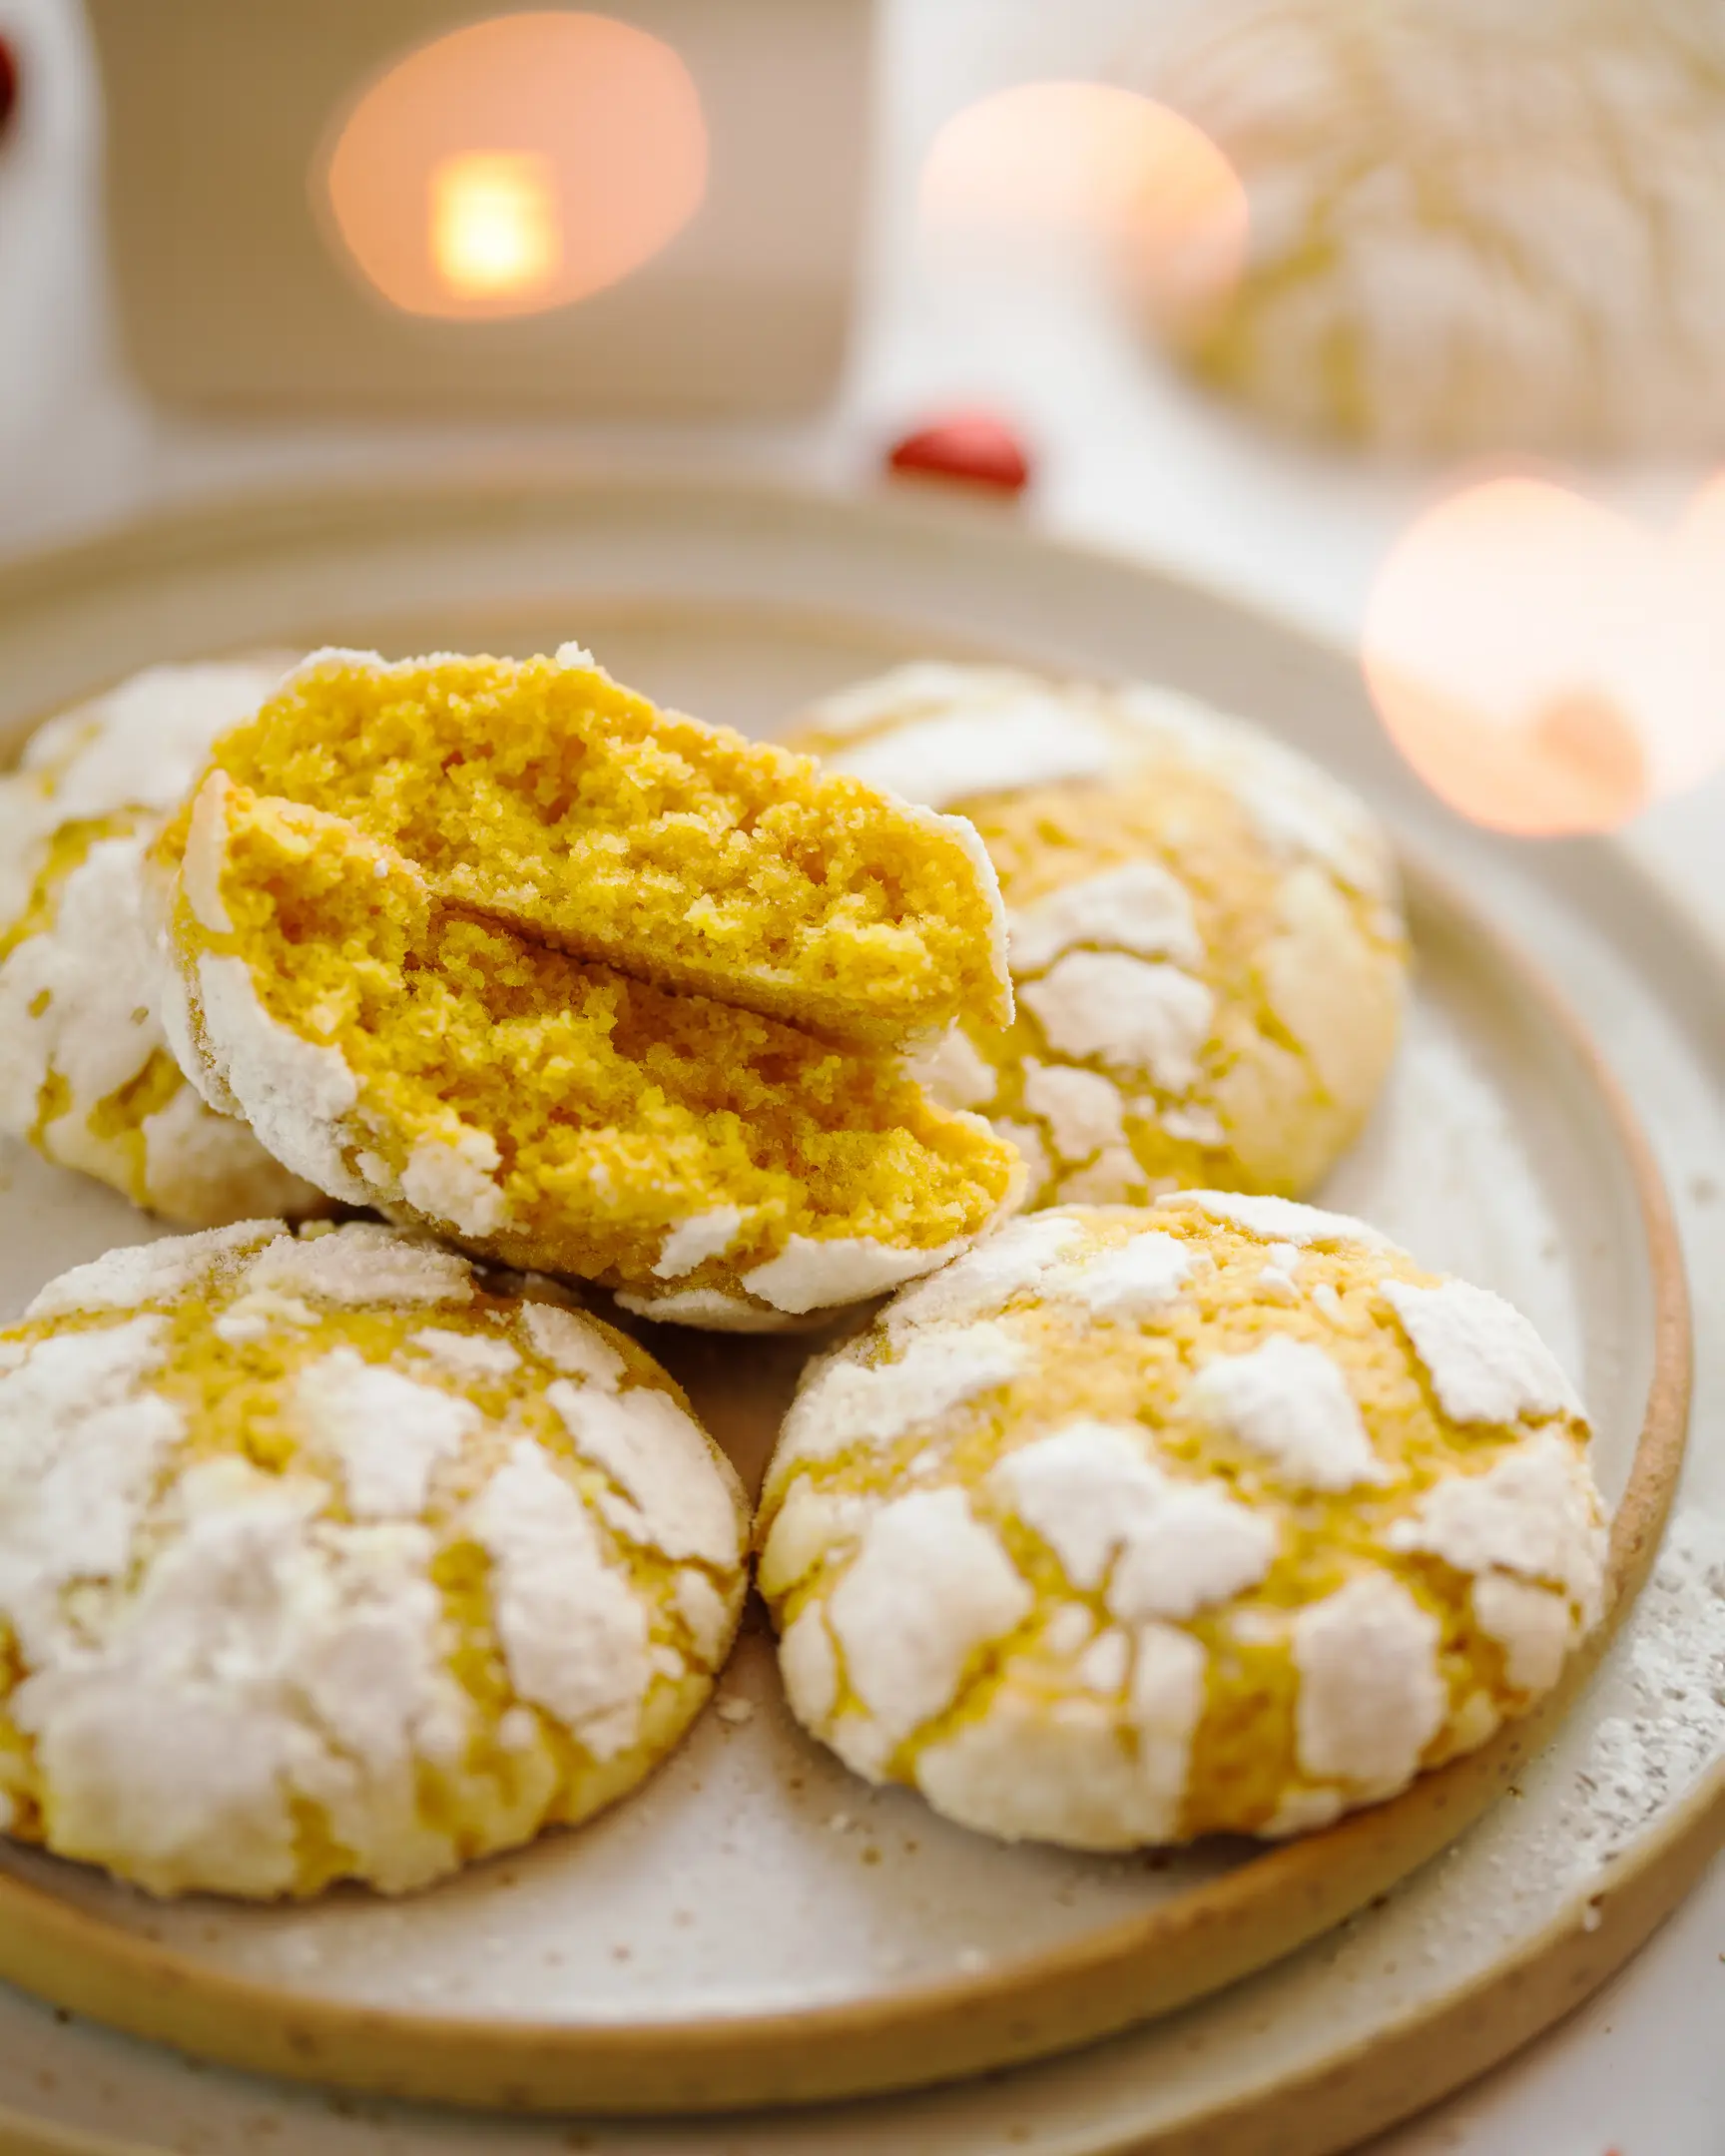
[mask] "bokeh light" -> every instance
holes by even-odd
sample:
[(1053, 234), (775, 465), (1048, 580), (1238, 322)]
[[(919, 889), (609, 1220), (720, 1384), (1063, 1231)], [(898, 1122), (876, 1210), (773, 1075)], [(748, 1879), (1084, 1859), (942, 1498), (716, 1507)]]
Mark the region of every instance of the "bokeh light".
[(1617, 828), (1658, 798), (1687, 789), (1725, 762), (1725, 482), (1709, 488), (1673, 533), (1652, 533), (1550, 481), (1507, 476), (1471, 485), (1432, 508), (1401, 538), (1381, 568), (1362, 637), (1364, 673), (1374, 701), (1401, 753), (1440, 799), (1481, 825), (1524, 835), (1569, 834)]
[(368, 87), (345, 119), (323, 171), (328, 207), (343, 247), (369, 283), (390, 303), (410, 313), (451, 318), (491, 318), (561, 307), (617, 282), (657, 256), (698, 211), (707, 186), (708, 138), (698, 92), (679, 54), (663, 40), (605, 15), (550, 10), (504, 16), (460, 28), (408, 54)]
[(464, 296), (503, 292), (532, 293), (553, 279), (562, 262), (562, 241), (553, 167), (544, 157), (479, 153), (444, 159), (429, 175), (431, 252), (438, 270), (451, 291)]
[(980, 99), (945, 122), (930, 149), (920, 174), (919, 213), (925, 234), (996, 237), (1008, 249), (1039, 236), (1061, 243), (1085, 239), (1109, 250), (1142, 302), (1175, 326), (1220, 306), (1240, 274), (1249, 236), (1246, 195), (1226, 158), (1196, 126), (1162, 104), (1121, 87), (1083, 81), (1045, 81), (1019, 85)]

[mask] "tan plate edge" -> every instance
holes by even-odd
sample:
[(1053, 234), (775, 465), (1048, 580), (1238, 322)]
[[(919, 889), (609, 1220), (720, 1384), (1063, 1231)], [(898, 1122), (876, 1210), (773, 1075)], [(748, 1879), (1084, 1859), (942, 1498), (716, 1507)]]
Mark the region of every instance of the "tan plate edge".
[[(846, 2007), (618, 2029), (476, 2022), (357, 2007), (292, 1995), (222, 1973), (110, 1926), (19, 1881), (0, 1879), (0, 1975), (83, 2015), (236, 2067), (386, 2094), (479, 2107), (618, 2113), (725, 2110), (805, 2102), (937, 2081), (1060, 2052), (1182, 2005), (1308, 1942), (1427, 1861), (1480, 1815), (1547, 1738), (1584, 1684), (1649, 1571), (1683, 1455), (1690, 1377), (1690, 1319), (1680, 1245), (1663, 1184), (1639, 1125), (1581, 1023), (1546, 976), (1424, 865), (1416, 882), (1487, 944), (1584, 1066), (1616, 1133), (1637, 1193), (1655, 1295), (1654, 1369), (1631, 1473), (1612, 1525), (1607, 1616), (1550, 1699), (1476, 1753), (1425, 1778), (1401, 1797), (1303, 1842), (1279, 1848), (1171, 1904), (1019, 1963)], [(1611, 1876), (1619, 1906), (1642, 1867), (1629, 1861)]]

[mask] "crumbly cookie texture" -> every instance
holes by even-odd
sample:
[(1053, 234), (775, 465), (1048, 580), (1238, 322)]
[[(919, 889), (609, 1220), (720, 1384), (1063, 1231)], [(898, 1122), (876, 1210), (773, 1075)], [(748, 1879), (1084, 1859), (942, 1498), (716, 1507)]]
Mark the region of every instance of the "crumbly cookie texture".
[(733, 1639), (746, 1584), (747, 1506), (734, 1473), (660, 1365), (621, 1334), (563, 1303), (503, 1292), (450, 1252), (377, 1225), (290, 1232), (265, 1220), (116, 1252), (54, 1280), (0, 1340), (0, 1812), (8, 1832), (166, 1895), (199, 1890), (261, 1898), (307, 1895), (342, 1878), (398, 1893), (612, 1803), (666, 1756), (707, 1697)]
[(1214, 1832), (1286, 1837), (1403, 1790), (1417, 1774), (1475, 1747), (1557, 1681), (1569, 1652), (1600, 1615), (1606, 1539), (1580, 1402), (1528, 1321), (1493, 1293), (1429, 1274), (1364, 1224), (1280, 1199), (1195, 1191), (1146, 1209), (1062, 1208), (1024, 1217), (889, 1303), (870, 1330), (812, 1366), (786, 1422), (758, 1516), (759, 1580), (781, 1634), (781, 1664), (794, 1712), (862, 1776), (915, 1786), (940, 1813), (987, 1833), (1099, 1849), (1178, 1842)]
[(984, 1113), (1026, 1156), (1035, 1204), (1144, 1202), (1173, 1187), (1231, 1187), (1298, 1195), (1313, 1186), (1358, 1133), (1385, 1080), (1397, 1037), (1409, 953), (1386, 837), (1362, 804), (1323, 772), (1251, 728), (1168, 691), (1046, 682), (1008, 670), (921, 662), (844, 691), (809, 712), (791, 738), (828, 764), (939, 808), (959, 807), (980, 832), (1001, 877), (1018, 1011), (1005, 1033), (966, 1025), (917, 1050), (913, 1067), (942, 1100)]
[(274, 1162), (243, 1123), (212, 1112), (186, 1082), (167, 1047), (159, 1017), (160, 960), (145, 902), (145, 859), (151, 840), (204, 765), (215, 737), (259, 707), (292, 661), (282, 658), (155, 668), (44, 725), (27, 744), (18, 770), (0, 779), (0, 1132), (30, 1141), (47, 1159), (106, 1181), (141, 1206), (187, 1226), (216, 1225), (262, 1212), (298, 1216), (327, 1209), (324, 1196)]
[(614, 681), (577, 645), (524, 662), (442, 655), (387, 664), (375, 654), (325, 650), (305, 660), (259, 715), (218, 742), (211, 767), (243, 793), (336, 815), (410, 864), (434, 898), (663, 987), (695, 991), (851, 1042), (886, 1048), (963, 1017), (998, 1026), (1012, 1011), (995, 871), (970, 825), (896, 799), (782, 750), (656, 707)]
[(176, 1054), (215, 1107), (245, 1114), (276, 1157), (337, 1199), (374, 1205), (506, 1264), (584, 1278), (620, 1291), (628, 1308), (691, 1326), (764, 1330), (892, 1288), (954, 1256), (1013, 1204), (1024, 1179), (1013, 1150), (981, 1120), (937, 1105), (906, 1075), (892, 1052), (840, 1048), (776, 1019), (577, 959), (436, 893), (406, 856), (346, 818), (261, 798), (217, 773), (204, 783), (192, 811), (169, 924), (177, 993), (164, 1002)]

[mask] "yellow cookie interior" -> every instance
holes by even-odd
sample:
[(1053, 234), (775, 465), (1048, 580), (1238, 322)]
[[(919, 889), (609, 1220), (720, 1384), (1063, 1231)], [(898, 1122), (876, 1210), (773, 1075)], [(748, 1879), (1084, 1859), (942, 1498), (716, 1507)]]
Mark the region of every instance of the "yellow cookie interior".
[(399, 854), (335, 817), (256, 800), (237, 789), (228, 801), (220, 896), (233, 932), (202, 930), (180, 900), (181, 939), (244, 961), (267, 1015), (302, 1039), (337, 1050), (358, 1082), (352, 1152), (366, 1183), (398, 1181), (420, 1144), (490, 1143), (490, 1175), (501, 1200), (495, 1224), (450, 1222), (464, 1244), (505, 1260), (617, 1285), (663, 1289), (653, 1270), (672, 1227), (723, 1206), (743, 1217), (726, 1253), (686, 1276), (679, 1286), (720, 1285), (779, 1254), (788, 1236), (863, 1237), (902, 1249), (931, 1249), (981, 1231), (1007, 1198), (1016, 1166), (1013, 1150), (977, 1119), (937, 1107), (889, 1056), (840, 1050), (782, 1022), (703, 997), (664, 990), (606, 966), (581, 962), (436, 894)]
[(433, 895), (658, 984), (694, 989), (852, 1041), (887, 1045), (964, 1014), (997, 1023), (1011, 1010), (995, 887), (985, 856), (962, 825), (893, 801), (852, 778), (825, 774), (815, 761), (655, 707), (585, 661), (443, 658), (392, 665), (337, 653), (296, 673), (259, 714), (218, 743), (214, 764), (251, 790), (346, 818), (414, 863)]

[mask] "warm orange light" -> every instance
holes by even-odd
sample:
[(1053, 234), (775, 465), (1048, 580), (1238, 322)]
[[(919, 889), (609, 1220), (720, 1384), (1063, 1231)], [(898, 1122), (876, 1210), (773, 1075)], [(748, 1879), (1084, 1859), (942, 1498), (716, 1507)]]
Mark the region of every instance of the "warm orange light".
[(475, 154), (445, 159), (429, 175), (431, 248), (437, 269), (452, 291), (465, 296), (515, 291), (529, 292), (553, 278), (562, 259), (553, 167), (543, 157), (512, 154)]
[(1083, 81), (1047, 81), (1021, 85), (987, 96), (947, 120), (930, 149), (920, 175), (919, 208), (925, 232), (993, 235), (1007, 247), (1038, 235), (1096, 240), (1118, 253), (1139, 291), (1160, 313), (1179, 318), (1216, 305), (1238, 278), (1247, 249), (1248, 213), (1246, 193), (1228, 160), (1201, 130), (1166, 106), (1121, 87)]
[(1450, 806), (1482, 825), (1530, 836), (1616, 828), (1655, 799), (1694, 785), (1725, 759), (1725, 485), (1709, 489), (1670, 537), (1645, 533), (1613, 512), (1546, 481), (1503, 477), (1466, 488), (1425, 514), (1391, 551), (1375, 585), (1362, 642), (1365, 679), (1388, 731), (1422, 778)]
[(598, 14), (550, 11), (498, 17), (457, 30), (406, 55), (366, 89), (345, 119), (323, 171), (328, 205), (340, 243), (365, 279), (404, 312), (453, 318), (498, 317), (566, 305), (621, 280), (661, 252), (698, 211), (706, 187), (708, 143), (699, 97), (685, 64), (669, 44), (631, 25)]

